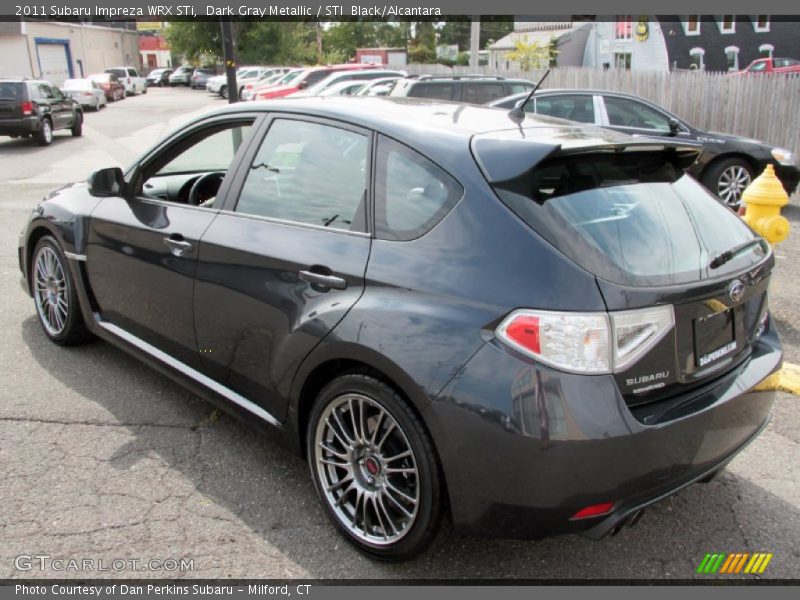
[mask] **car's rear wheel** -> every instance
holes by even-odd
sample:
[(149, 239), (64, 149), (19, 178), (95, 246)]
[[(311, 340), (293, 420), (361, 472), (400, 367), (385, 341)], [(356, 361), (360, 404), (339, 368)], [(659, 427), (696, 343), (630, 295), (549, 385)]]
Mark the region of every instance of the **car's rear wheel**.
[(83, 121), (81, 113), (76, 113), (71, 130), (72, 136), (76, 137), (80, 137), (82, 134), (82, 121)]
[(703, 176), (703, 183), (728, 206), (733, 210), (737, 210), (741, 204), (743, 191), (750, 185), (754, 175), (753, 169), (745, 160), (738, 158), (729, 158), (713, 163), (706, 171)]
[(30, 271), (30, 281), (39, 322), (46, 335), (54, 342), (63, 345), (74, 345), (86, 341), (90, 336), (85, 326), (78, 301), (76, 290), (64, 255), (55, 239), (50, 236), (43, 236), (35, 247)]
[(386, 383), (366, 374), (350, 373), (335, 379), (321, 391), (311, 411), (307, 436), (307, 454), (316, 489), (334, 523), (357, 548), (376, 558), (394, 560), (408, 559), (424, 551), (440, 532), (444, 510), (443, 485), (439, 466), (431, 439), (419, 418), (400, 395)]
[(227, 86), (222, 86), (219, 91), (219, 95), (220, 94), (222, 98), (227, 99), (228, 97), (228, 93)]
[(53, 135), (52, 124), (48, 118), (44, 118), (42, 121), (41, 126), (37, 134), (37, 140), (38, 144), (43, 146), (50, 145), (53, 139)]

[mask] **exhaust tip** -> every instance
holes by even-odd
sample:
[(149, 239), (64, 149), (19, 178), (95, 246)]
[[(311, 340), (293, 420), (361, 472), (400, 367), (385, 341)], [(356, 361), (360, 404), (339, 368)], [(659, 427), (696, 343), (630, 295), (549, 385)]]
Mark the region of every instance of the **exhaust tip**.
[(627, 519), (627, 523), (629, 527), (634, 527), (640, 520), (644, 513), (644, 509), (640, 509)]

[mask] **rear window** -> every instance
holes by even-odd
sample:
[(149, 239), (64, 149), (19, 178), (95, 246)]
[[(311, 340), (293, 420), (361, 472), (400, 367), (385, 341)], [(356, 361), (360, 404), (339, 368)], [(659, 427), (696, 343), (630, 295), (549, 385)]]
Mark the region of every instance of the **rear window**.
[(474, 104), (484, 104), (503, 97), (507, 95), (505, 91), (505, 87), (503, 83), (476, 83), (462, 83), (462, 101)]
[(118, 77), (126, 77), (127, 75), (125, 69), (106, 69), (105, 72), (108, 73), (112, 73)]
[(6, 101), (13, 100), (11, 101), (23, 100), (24, 92), (24, 84), (21, 82), (0, 82), (0, 100)]
[(761, 261), (766, 249), (757, 245), (715, 270), (708, 266), (713, 257), (755, 237), (743, 221), (671, 161), (666, 153), (648, 153), (636, 152), (559, 158), (548, 161), (521, 179), (497, 188), (498, 195), (512, 210), (557, 248), (577, 263), (599, 277), (618, 283), (641, 286), (674, 284), (720, 277)]

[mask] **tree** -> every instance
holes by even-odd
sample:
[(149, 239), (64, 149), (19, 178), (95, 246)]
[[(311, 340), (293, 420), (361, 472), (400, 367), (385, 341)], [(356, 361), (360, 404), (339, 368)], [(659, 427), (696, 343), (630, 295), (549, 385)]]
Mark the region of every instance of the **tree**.
[[(458, 44), (459, 50), (464, 51), (470, 49), (471, 27), (471, 19), (466, 16), (451, 16), (438, 27), (439, 44), (451, 45)], [(500, 39), (513, 31), (513, 16), (482, 16), (480, 26), (480, 49), (484, 49), (491, 43)]]
[(507, 59), (513, 61), (518, 62), (522, 71), (528, 71), (537, 68), (543, 68), (549, 66), (558, 52), (555, 48), (555, 39), (551, 39), (549, 43), (543, 44), (536, 41), (528, 41), (527, 35), (514, 41), (514, 49), (506, 54)]
[(408, 52), (409, 62), (418, 63), (427, 63), (434, 62), (436, 58), (436, 33), (433, 22), (427, 21), (413, 22), (414, 35), (409, 44)]
[(220, 25), (218, 21), (207, 22), (199, 21), (175, 21), (166, 30), (166, 37), (174, 54), (183, 56), (189, 63), (198, 63), (204, 56), (216, 61), (222, 57), (222, 41)]

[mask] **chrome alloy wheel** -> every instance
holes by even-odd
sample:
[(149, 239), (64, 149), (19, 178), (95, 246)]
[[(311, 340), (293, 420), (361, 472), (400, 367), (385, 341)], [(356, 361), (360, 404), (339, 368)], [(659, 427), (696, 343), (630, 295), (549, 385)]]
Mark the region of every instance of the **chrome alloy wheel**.
[(45, 140), (47, 144), (51, 143), (53, 138), (52, 128), (49, 121), (46, 119), (44, 119), (41, 126), (42, 126), (43, 134)]
[(58, 256), (51, 247), (43, 246), (39, 251), (34, 262), (34, 294), (37, 311), (43, 325), (51, 336), (59, 336), (64, 330), (66, 325), (68, 313), (68, 293), (64, 269)]
[(747, 169), (740, 165), (731, 165), (720, 174), (718, 182), (718, 195), (729, 207), (738, 207), (741, 202), (742, 195), (746, 187), (750, 185), (751, 181), (751, 177)]
[(315, 462), (323, 496), (341, 524), (360, 540), (373, 545), (383, 546), (395, 543), (409, 532), (416, 519), (420, 502), (420, 478), (412, 447), (398, 423), (384, 407), (368, 397), (360, 394), (345, 394), (336, 398), (328, 405), (318, 421), (315, 436)]

